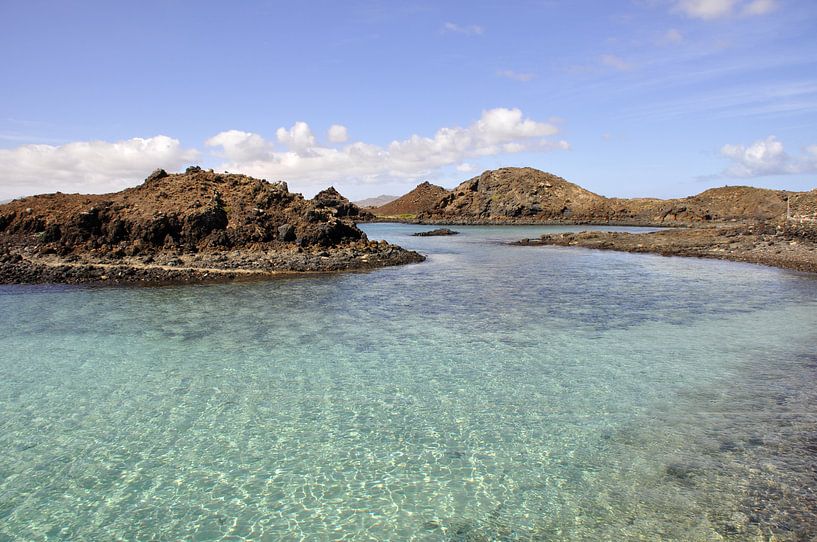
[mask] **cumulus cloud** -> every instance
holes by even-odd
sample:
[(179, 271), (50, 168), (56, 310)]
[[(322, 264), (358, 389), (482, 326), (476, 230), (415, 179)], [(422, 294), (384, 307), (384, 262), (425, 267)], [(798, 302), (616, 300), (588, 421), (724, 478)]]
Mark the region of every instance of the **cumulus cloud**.
[(482, 35), (484, 31), (483, 27), (476, 25), (461, 25), (451, 22), (446, 22), (443, 26), (443, 32), (448, 33), (454, 33), (466, 35)]
[[(38, 193), (59, 191), (96, 193), (114, 191), (137, 183), (158, 167), (174, 170), (197, 158), (197, 151), (183, 148), (179, 140), (162, 135), (148, 138), (134, 138), (116, 142), (94, 141), (74, 142), (58, 146), (39, 144), (24, 145), (13, 149), (0, 149), (0, 199)], [(228, 143), (229, 136), (225, 136), (221, 143)]]
[(532, 73), (526, 72), (519, 72), (512, 70), (500, 70), (496, 72), (498, 76), (522, 82), (527, 82), (532, 80), (536, 76)]
[(803, 154), (799, 156), (792, 156), (786, 153), (782, 142), (774, 136), (769, 136), (765, 139), (756, 141), (749, 146), (728, 144), (721, 147), (721, 155), (729, 159), (732, 163), (723, 173), (728, 176), (745, 178), (772, 175), (817, 173), (817, 145), (811, 145), (805, 148)]
[(731, 16), (737, 13), (746, 16), (751, 16), (764, 15), (773, 11), (777, 8), (777, 0), (678, 0), (675, 5), (675, 10), (692, 18), (697, 18), (705, 20), (711, 20)]
[(632, 64), (617, 56), (612, 54), (605, 54), (600, 57), (601, 63), (606, 66), (615, 69), (619, 71), (628, 71), (634, 69)]
[(209, 146), (220, 146), (224, 149), (225, 154), (237, 160), (251, 159), (263, 156), (271, 156), (273, 151), (273, 144), (265, 140), (260, 136), (253, 133), (236, 130), (229, 130), (220, 133), (206, 141), (205, 144)]
[(342, 125), (337, 124), (333, 124), (328, 130), (327, 135), (329, 141), (333, 143), (345, 143), (348, 139), (348, 132), (346, 127)]
[(304, 150), (313, 147), (315, 143), (315, 139), (309, 126), (306, 122), (298, 121), (288, 130), (283, 127), (278, 128), (276, 135), (278, 142), (288, 147), (298, 151)]
[(266, 178), (311, 183), (325, 183), (338, 181), (365, 182), (414, 178), (429, 175), (443, 167), (461, 165), (466, 158), (532, 151), (540, 151), (569, 148), (568, 142), (549, 139), (559, 132), (555, 125), (526, 118), (520, 109), (498, 108), (484, 111), (479, 120), (465, 127), (442, 127), (431, 137), (416, 135), (381, 146), (358, 141), (339, 147), (327, 147), (316, 144), (307, 123), (299, 122), (290, 129), (279, 128), (276, 132), (278, 142), (285, 148), (269, 153), (266, 146), (257, 155), (249, 156), (243, 152), (233, 155), (230, 149), (220, 143), (222, 132), (205, 142), (208, 146), (220, 149), (220, 154), (228, 160), (220, 168)]

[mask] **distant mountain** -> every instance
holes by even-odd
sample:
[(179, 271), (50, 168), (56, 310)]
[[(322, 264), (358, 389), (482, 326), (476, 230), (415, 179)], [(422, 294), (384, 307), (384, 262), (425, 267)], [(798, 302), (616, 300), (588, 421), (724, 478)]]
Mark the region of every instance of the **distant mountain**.
[(399, 198), (401, 196), (385, 195), (386, 194), (368, 198), (352, 202), (357, 206), (363, 208), (374, 207), (378, 207), (386, 204)]
[(449, 191), (442, 187), (424, 182), (415, 187), (412, 191), (386, 204), (370, 210), (376, 215), (382, 217), (386, 216), (417, 215), (433, 208), (440, 200), (448, 195)]

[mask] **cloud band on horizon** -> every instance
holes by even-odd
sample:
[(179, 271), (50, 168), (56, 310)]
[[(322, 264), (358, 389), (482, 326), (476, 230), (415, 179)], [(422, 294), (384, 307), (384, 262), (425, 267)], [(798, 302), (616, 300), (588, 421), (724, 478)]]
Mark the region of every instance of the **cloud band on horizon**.
[[(571, 148), (567, 141), (551, 139), (560, 131), (554, 124), (526, 118), (518, 108), (497, 108), (484, 111), (478, 120), (465, 127), (442, 127), (431, 137), (416, 135), (381, 146), (359, 141), (347, 143), (348, 132), (345, 126), (334, 124), (327, 133), (327, 143), (319, 143), (307, 122), (297, 122), (290, 128), (277, 128), (274, 141), (259, 134), (234, 129), (223, 131), (207, 139), (204, 145), (220, 163), (215, 168), (273, 180), (287, 180), (295, 187), (336, 182), (369, 183), (415, 179), (434, 175), (442, 168), (461, 165), (465, 159), (533, 151), (546, 151)], [(118, 190), (137, 183), (157, 167), (175, 170), (204, 156), (198, 149), (184, 147), (178, 139), (160, 135), (114, 142), (94, 141), (69, 143), (62, 145), (25, 145), (11, 149), (0, 149), (0, 199), (29, 194), (59, 191), (73, 191), (96, 193)]]

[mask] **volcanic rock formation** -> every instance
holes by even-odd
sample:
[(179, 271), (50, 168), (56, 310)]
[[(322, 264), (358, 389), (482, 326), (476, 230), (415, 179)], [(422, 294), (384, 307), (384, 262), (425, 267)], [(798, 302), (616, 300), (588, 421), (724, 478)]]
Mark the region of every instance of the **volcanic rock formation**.
[[(180, 174), (169, 174), (162, 170), (155, 171), (141, 185), (115, 193), (102, 195), (52, 194), (22, 198), (0, 206), (0, 282), (25, 282), (25, 267), (95, 266), (138, 267), (153, 266), (243, 270), (251, 269), (260, 272), (340, 270), (404, 263), (423, 259), (420, 255), (383, 243), (371, 243), (354, 222), (371, 217), (330, 187), (310, 200), (289, 192), (285, 182), (272, 183), (237, 174), (221, 174), (192, 167)], [(46, 270), (32, 275), (31, 282), (39, 282), (38, 276), (49, 275), (48, 281), (61, 281)], [(14, 279), (8, 279), (12, 263)]]

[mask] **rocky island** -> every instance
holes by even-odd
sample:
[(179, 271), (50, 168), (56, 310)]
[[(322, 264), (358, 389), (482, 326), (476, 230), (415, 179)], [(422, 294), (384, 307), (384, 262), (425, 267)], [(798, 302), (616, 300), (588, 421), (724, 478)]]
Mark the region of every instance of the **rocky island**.
[(515, 244), (577, 246), (600, 249), (725, 259), (763, 264), (806, 271), (817, 272), (817, 189), (810, 192), (793, 192), (741, 186), (714, 188), (690, 197), (673, 199), (641, 198), (608, 198), (587, 190), (558, 176), (531, 168), (508, 167), (485, 172), (462, 183), (450, 191), (424, 183), (387, 206), (371, 209), (378, 218), (426, 224), (580, 224), (663, 227), (672, 229), (654, 233), (636, 234), (594, 231), (548, 235), (533, 240), (527, 239)]
[(181, 283), (269, 277), (278, 274), (358, 270), (423, 261), (424, 256), (387, 243), (370, 241), (354, 223), (369, 216), (330, 187), (309, 200), (289, 191), (285, 182), (272, 183), (238, 174), (217, 173), (190, 166), (183, 174), (169, 174), (162, 170), (155, 171), (141, 185), (111, 194), (87, 195), (55, 193), (18, 199), (0, 206), (0, 283)]

